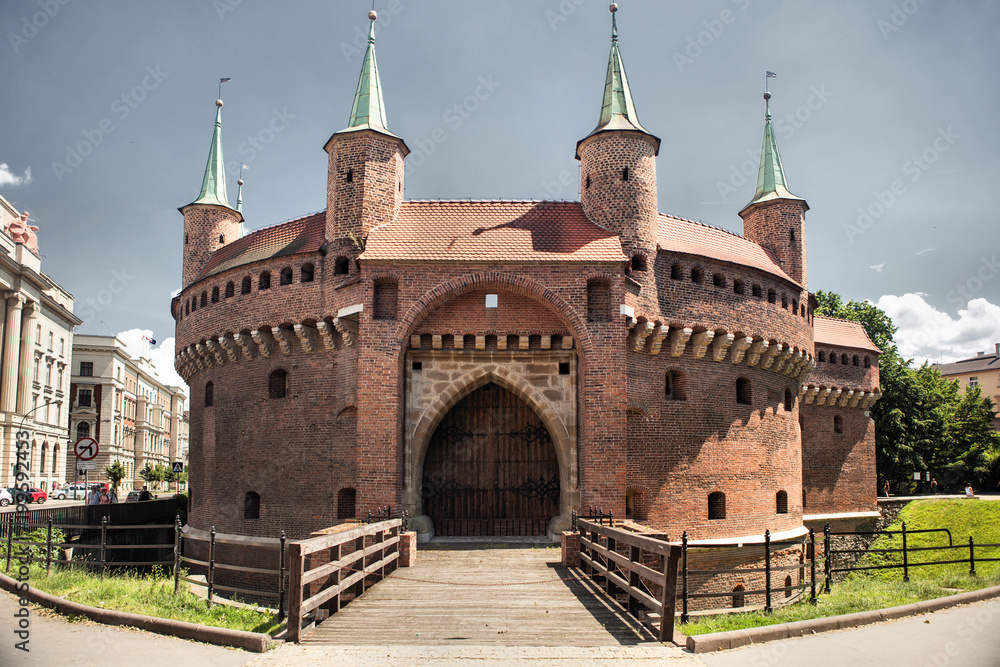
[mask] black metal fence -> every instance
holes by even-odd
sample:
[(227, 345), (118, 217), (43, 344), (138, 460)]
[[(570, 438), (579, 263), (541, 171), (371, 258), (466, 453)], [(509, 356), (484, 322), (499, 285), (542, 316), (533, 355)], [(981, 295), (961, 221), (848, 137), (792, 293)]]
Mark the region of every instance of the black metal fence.
[(99, 527), (105, 518), (113, 526), (136, 525), (153, 522), (167, 523), (172, 521), (178, 510), (178, 502), (184, 502), (174, 498), (160, 500), (97, 505), (78, 505), (54, 508), (45, 508), (21, 511), (13, 510), (0, 513), (0, 539), (6, 539), (15, 523), (17, 532), (28, 531), (38, 528), (46, 527), (50, 518), (56, 524), (72, 534), (84, 529)]
[[(976, 549), (989, 549), (1000, 548), (1000, 544), (976, 544), (973, 537), (969, 536), (967, 543), (955, 545), (950, 531), (944, 528), (908, 530), (904, 521), (899, 531), (860, 531), (832, 532), (828, 523), (824, 528), (825, 546), (824, 570), (825, 592), (830, 592), (834, 573), (886, 569), (903, 569), (903, 582), (909, 582), (909, 569), (915, 567), (956, 564), (968, 564), (971, 577), (976, 575), (975, 562), (1000, 562), (1000, 558), (976, 556)], [(856, 537), (861, 535), (876, 536), (886, 535), (891, 536), (900, 535), (902, 543), (902, 548), (862, 549), (838, 549), (833, 547), (833, 537)], [(834, 567), (834, 556), (851, 554), (901, 554), (902, 562), (869, 565), (854, 565), (850, 567)], [(908, 536), (928, 533), (945, 533), (948, 537), (948, 546), (926, 546), (920, 547), (908, 546)], [(964, 558), (910, 562), (910, 555), (922, 558), (924, 553), (930, 555), (936, 552), (960, 551), (968, 555)]]

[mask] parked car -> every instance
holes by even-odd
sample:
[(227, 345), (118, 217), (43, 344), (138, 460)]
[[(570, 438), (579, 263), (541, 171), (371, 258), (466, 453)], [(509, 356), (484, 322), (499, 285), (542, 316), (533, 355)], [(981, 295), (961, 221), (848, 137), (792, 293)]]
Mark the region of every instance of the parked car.
[[(141, 494), (141, 490), (133, 490), (128, 493), (126, 499), (125, 497), (125, 502), (138, 502)], [(151, 499), (157, 499), (157, 496), (155, 494), (151, 494)]]
[(13, 503), (18, 501), (18, 496), (22, 496), (26, 503), (33, 503), (43, 504), (47, 499), (47, 494), (39, 488), (30, 488), (26, 491), (16, 487), (11, 487), (6, 490), (11, 494)]
[(13, 497), (10, 492), (6, 489), (0, 487), (0, 507), (4, 507), (9, 505), (13, 503)]
[(83, 483), (77, 483), (58, 488), (49, 495), (53, 498), (60, 499), (84, 499), (87, 497), (88, 489), (87, 485)]

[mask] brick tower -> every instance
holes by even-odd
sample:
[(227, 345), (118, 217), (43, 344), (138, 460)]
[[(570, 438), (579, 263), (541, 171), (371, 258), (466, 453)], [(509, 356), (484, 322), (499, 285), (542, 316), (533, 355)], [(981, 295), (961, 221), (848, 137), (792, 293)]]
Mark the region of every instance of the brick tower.
[(403, 140), (388, 131), (375, 53), (374, 23), (378, 15), (373, 10), (369, 15), (371, 22), (368, 44), (348, 127), (332, 135), (323, 149), (329, 154), (326, 236), (329, 241), (359, 244), (372, 228), (393, 220), (399, 211), (403, 198), (404, 159), (409, 150)]
[(200, 195), (195, 201), (179, 209), (184, 217), (184, 244), (182, 286), (186, 287), (195, 281), (206, 265), (213, 252), (220, 247), (237, 239), (243, 218), (241, 213), (229, 205), (226, 193), (225, 171), (221, 139), (221, 109), (224, 102), (217, 100), (217, 114), (211, 146)]
[(772, 252), (782, 269), (807, 291), (807, 284), (804, 212), (809, 208), (805, 200), (793, 194), (788, 190), (773, 132), (769, 110), (770, 93), (765, 92), (765, 126), (757, 184), (754, 198), (738, 213), (743, 220), (744, 236)]
[(632, 268), (645, 269), (645, 262), (652, 263), (655, 259), (657, 243), (657, 200), (655, 158), (658, 153), (660, 140), (645, 130), (638, 121), (619, 48), (615, 14), (618, 5), (612, 4), (612, 42), (600, 119), (596, 128), (577, 144), (576, 157), (581, 163), (581, 203), (588, 218), (595, 223), (620, 235), (624, 254), (632, 260)]

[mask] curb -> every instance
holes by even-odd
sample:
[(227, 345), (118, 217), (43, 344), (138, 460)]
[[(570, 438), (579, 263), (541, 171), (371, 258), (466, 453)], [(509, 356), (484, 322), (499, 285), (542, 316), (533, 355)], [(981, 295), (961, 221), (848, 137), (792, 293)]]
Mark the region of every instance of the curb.
[(837, 616), (818, 618), (733, 631), (687, 636), (686, 648), (693, 653), (704, 653), (729, 649), (776, 640), (810, 635), (833, 630), (857, 627), (936, 611), (964, 604), (1000, 597), (1000, 586), (988, 588), (901, 606)]
[(86, 617), (102, 624), (133, 627), (158, 634), (178, 637), (216, 645), (234, 647), (261, 654), (278, 643), (270, 635), (215, 627), (88, 606), (57, 597), (21, 583), (0, 572), (0, 588), (21, 597), (63, 614)]

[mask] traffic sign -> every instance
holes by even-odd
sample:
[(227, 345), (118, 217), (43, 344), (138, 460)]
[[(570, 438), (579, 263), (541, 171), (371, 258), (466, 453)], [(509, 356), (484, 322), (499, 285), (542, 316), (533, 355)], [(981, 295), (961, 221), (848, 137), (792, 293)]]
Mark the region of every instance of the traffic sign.
[(89, 461), (97, 457), (99, 450), (99, 446), (97, 441), (90, 437), (84, 437), (77, 440), (74, 446), (74, 452), (77, 458), (82, 461)]
[(176, 461), (178, 462), (172, 462), (172, 472), (179, 473), (183, 472), (184, 465), (183, 462)]
[(78, 471), (96, 470), (96, 461), (80, 461), (77, 465)]

